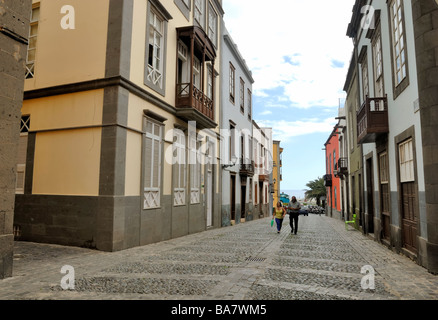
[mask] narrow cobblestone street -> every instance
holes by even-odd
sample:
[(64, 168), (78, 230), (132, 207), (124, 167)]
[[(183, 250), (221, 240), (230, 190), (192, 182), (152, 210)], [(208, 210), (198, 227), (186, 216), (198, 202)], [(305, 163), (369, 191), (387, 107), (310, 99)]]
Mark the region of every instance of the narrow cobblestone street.
[[(350, 227), (346, 230), (343, 222), (326, 217), (312, 214), (300, 217), (298, 235), (290, 234), (289, 219), (285, 219), (281, 233), (277, 234), (275, 227), (270, 227), (270, 218), (249, 222), (231, 227), (212, 230), (164, 242), (113, 253), (79, 248), (21, 242), (15, 242), (14, 267), (14, 277), (0, 281), (0, 300), (40, 299), (59, 300), (129, 300), (133, 299), (160, 300), (388, 300), (404, 299), (409, 300), (436, 300), (438, 296), (438, 278), (406, 257), (394, 253)], [(60, 270), (65, 264), (74, 267), (75, 290), (63, 290), (60, 285), (63, 275)], [(375, 271), (375, 290), (361, 288), (361, 267), (371, 265)]]

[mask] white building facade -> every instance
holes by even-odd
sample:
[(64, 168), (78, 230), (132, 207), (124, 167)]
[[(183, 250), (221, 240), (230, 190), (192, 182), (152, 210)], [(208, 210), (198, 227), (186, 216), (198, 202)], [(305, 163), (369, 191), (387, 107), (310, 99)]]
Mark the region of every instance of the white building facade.
[[(348, 130), (357, 130), (357, 144), (361, 147), (362, 161), (362, 177), (360, 193), (363, 209), (359, 214), (360, 225), (364, 233), (373, 237), (383, 244), (420, 262), (424, 259), (427, 236), (426, 211), (422, 140), (416, 62), (415, 39), (411, 1), (406, 0), (374, 1), (363, 1), (358, 0), (355, 4), (351, 21), (346, 34), (354, 41), (354, 56), (351, 63), (356, 63), (357, 77), (357, 90), (349, 90), (358, 93), (354, 100), (351, 96), (347, 98), (348, 107), (346, 117)], [(354, 142), (349, 139), (349, 150), (354, 149)], [(353, 125), (352, 117), (356, 117), (357, 125)], [(349, 180), (349, 186), (356, 186)]]
[(222, 166), (222, 225), (224, 226), (254, 219), (254, 208), (252, 188), (254, 169), (254, 161), (252, 151), (252, 85), (254, 81), (252, 74), (224, 25), (222, 27), (223, 34), (221, 38), (222, 44), (222, 52), (221, 71), (222, 75), (221, 108), (221, 136), (222, 142), (221, 154)]

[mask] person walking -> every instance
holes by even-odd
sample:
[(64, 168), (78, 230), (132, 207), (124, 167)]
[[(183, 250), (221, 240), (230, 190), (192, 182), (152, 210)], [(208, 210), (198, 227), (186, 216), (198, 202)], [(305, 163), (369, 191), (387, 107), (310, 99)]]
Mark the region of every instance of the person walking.
[(297, 200), (295, 196), (292, 196), (290, 203), (289, 201), (288, 212), (290, 217), (290, 221), (291, 233), (297, 234), (298, 228), (299, 213), (301, 208), (301, 205)]
[(280, 201), (278, 201), (276, 207), (273, 208), (273, 215), (272, 219), (276, 218), (275, 219), (277, 227), (277, 233), (280, 233), (282, 226), (283, 220), (286, 214), (286, 210), (285, 208)]

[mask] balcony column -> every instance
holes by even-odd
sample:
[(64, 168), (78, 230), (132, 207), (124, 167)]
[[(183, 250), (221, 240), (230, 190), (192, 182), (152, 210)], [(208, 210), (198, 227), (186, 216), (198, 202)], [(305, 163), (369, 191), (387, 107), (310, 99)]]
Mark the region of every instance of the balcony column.
[(201, 71), (202, 69), (201, 76), (201, 90), (203, 94), (202, 97), (202, 110), (203, 114), (208, 114), (206, 109), (206, 105), (205, 82), (205, 65), (206, 61), (205, 56), (206, 49), (205, 44), (204, 44), (202, 56), (202, 62)]
[(194, 56), (195, 42), (194, 35), (193, 32), (190, 36), (190, 69), (189, 88), (189, 105), (194, 108), (194, 81), (193, 77), (194, 73)]
[(215, 115), (215, 105), (214, 101), (215, 97), (215, 67), (214, 69), (215, 63), (215, 59), (212, 59), (212, 94), (211, 98), (212, 102), (211, 113), (211, 119), (214, 119)]

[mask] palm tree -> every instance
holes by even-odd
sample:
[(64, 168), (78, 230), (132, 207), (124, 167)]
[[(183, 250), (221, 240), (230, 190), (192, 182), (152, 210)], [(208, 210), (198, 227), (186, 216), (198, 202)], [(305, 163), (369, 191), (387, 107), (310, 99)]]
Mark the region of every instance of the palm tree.
[(304, 190), (306, 198), (312, 199), (316, 199), (318, 207), (319, 205), (320, 207), (320, 198), (326, 196), (326, 188), (324, 184), (324, 179), (319, 177), (313, 181), (309, 181), (306, 185), (309, 189)]

